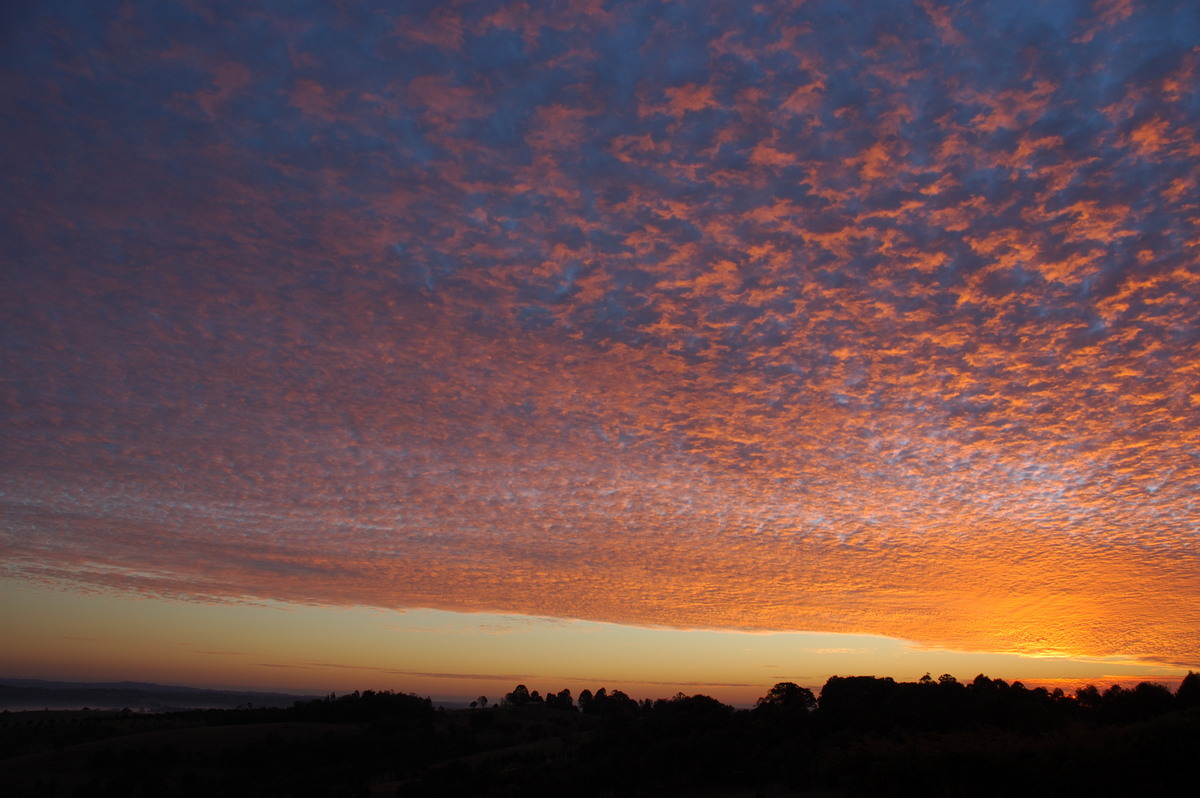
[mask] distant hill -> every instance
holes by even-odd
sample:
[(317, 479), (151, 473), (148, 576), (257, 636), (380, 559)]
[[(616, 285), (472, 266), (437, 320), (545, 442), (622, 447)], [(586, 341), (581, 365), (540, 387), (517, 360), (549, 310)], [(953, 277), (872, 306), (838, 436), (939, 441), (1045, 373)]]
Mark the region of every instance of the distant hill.
[(256, 707), (291, 707), (296, 701), (309, 699), (315, 696), (269, 692), (218, 690), (125, 681), (112, 683), (86, 682), (60, 682), (32, 679), (0, 678), (0, 709), (16, 710), (35, 709), (78, 709), (84, 707), (99, 709), (128, 709), (146, 712), (163, 712), (184, 709), (233, 709), (250, 705)]

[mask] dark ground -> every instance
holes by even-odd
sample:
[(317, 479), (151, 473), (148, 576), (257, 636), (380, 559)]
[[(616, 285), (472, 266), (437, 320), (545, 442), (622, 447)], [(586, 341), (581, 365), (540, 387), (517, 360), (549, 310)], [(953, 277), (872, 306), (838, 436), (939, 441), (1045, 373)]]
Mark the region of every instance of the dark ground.
[(1161, 687), (1080, 691), (1072, 697), (980, 677), (966, 685), (954, 681), (903, 683), (869, 677), (832, 678), (817, 703), (807, 689), (779, 684), (752, 710), (735, 710), (704, 695), (636, 702), (617, 691), (586, 696), (584, 711), (562, 693), (544, 700), (518, 687), (500, 707), (446, 711), (417, 696), (374, 691), (300, 702), (289, 708), (192, 711), (152, 714), (101, 710), (0, 713), (0, 791), (11, 796), (694, 796), (835, 798), (841, 796), (1102, 796), (1195, 794), (1200, 746), (1200, 675), (1189, 675), (1175, 696)]

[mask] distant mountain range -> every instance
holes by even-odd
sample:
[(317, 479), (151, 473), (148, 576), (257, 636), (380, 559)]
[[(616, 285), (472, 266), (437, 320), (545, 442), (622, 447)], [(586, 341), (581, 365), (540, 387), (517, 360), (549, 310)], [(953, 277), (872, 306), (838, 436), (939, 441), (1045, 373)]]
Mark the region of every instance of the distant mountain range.
[(0, 709), (17, 710), (44, 709), (125, 709), (146, 712), (161, 712), (184, 709), (232, 709), (249, 705), (255, 707), (289, 707), (299, 700), (312, 699), (315, 695), (307, 695), (266, 692), (206, 689), (127, 681), (112, 683), (86, 682), (60, 682), (34, 679), (0, 678)]

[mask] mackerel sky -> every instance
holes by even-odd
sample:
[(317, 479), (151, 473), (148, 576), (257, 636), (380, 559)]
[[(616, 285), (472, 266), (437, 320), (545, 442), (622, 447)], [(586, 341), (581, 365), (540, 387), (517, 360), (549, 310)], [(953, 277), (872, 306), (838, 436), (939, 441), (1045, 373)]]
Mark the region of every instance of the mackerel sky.
[(1189, 1), (785, 2), (25, 2), (0, 10), (0, 572), (18, 583), (176, 600), (496, 612), (654, 627), (866, 633), (953, 649), (1200, 665), (1200, 4)]

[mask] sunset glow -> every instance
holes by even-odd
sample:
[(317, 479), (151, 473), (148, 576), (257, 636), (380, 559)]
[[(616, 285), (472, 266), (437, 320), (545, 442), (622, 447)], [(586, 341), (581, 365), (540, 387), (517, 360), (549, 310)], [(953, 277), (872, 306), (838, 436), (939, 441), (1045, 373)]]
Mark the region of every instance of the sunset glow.
[(1131, 676), (1171, 679), (1200, 664), (1200, 13), (1192, 2), (697, 3), (568, 1), (543, 3), (317, 4), (106, 2), (22, 3), (0, 14), (0, 366), (0, 624), (0, 675), (323, 689), (382, 687), (442, 695), (500, 694), (522, 679), (539, 688), (628, 685), (639, 696), (698, 691), (747, 702), (784, 678), (817, 686), (832, 672), (915, 678), (928, 671), (1067, 682)]

